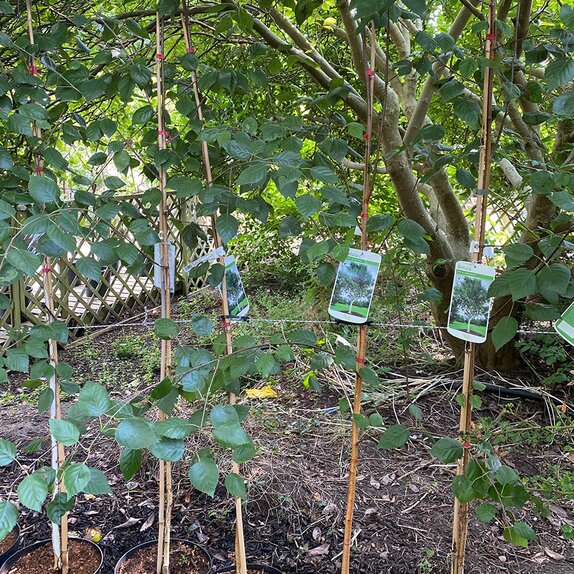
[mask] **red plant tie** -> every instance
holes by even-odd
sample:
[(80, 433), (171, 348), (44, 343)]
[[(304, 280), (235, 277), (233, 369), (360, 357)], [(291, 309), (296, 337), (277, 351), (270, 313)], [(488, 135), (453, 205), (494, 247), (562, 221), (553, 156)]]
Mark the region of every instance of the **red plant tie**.
[(42, 166), (37, 166), (35, 169), (35, 173), (37, 174), (41, 174), (43, 173), (43, 169)]
[(48, 266), (44, 266), (43, 268), (42, 266), (42, 272), (45, 273), (50, 273), (52, 270), (53, 269)]
[(366, 219), (368, 218), (368, 214), (366, 213), (361, 213), (360, 216), (361, 218)]
[(34, 76), (37, 76), (37, 67), (34, 65), (30, 65), (28, 66), (27, 67), (28, 71)]
[(471, 447), (471, 443), (467, 441), (466, 440), (463, 444), (463, 448), (467, 449)]
[(231, 325), (230, 321), (226, 320), (224, 322), (223, 320), (223, 325), (226, 329), (227, 328), (231, 327)]
[(187, 53), (190, 54), (194, 54), (196, 53), (196, 49), (193, 47), (191, 47), (187, 49)]
[(156, 59), (159, 60), (163, 60), (165, 59), (165, 55), (162, 53), (157, 53), (156, 55)]
[(369, 133), (365, 133), (363, 136), (363, 138), (365, 141), (369, 141), (371, 138), (371, 134)]
[(496, 39), (496, 33), (490, 33), (486, 35), (486, 40), (495, 41)]
[(356, 357), (356, 363), (359, 364), (363, 365), (365, 364), (365, 360), (359, 357)]
[(369, 68), (366, 71), (366, 75), (368, 78), (372, 78), (375, 77), (375, 71), (373, 69)]

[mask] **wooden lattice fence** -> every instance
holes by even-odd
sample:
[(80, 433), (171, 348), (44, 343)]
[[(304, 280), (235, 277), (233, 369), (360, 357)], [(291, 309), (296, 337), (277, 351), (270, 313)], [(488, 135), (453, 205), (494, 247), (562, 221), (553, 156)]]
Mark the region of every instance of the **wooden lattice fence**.
[[(108, 219), (104, 226), (101, 215), (92, 209), (87, 209), (82, 213), (83, 225), (93, 230), (89, 238), (78, 240), (75, 254), (53, 260), (53, 294), (57, 319), (64, 321), (70, 327), (98, 325), (117, 322), (144, 310), (159, 305), (160, 297), (159, 291), (154, 285), (153, 257), (139, 248), (133, 234), (123, 219), (117, 215)], [(41, 323), (44, 315), (44, 296), (42, 270), (38, 269), (35, 275), (26, 278), (9, 287), (1, 287), (0, 292), (9, 298), (9, 307), (0, 312), (0, 349), (10, 345), (9, 331)], [(168, 207), (170, 220), (179, 223), (173, 226), (174, 233), (171, 239), (176, 249), (176, 289), (185, 292), (203, 285), (204, 278), (189, 279), (181, 270), (185, 264), (207, 253), (213, 247), (206, 241), (200, 241), (196, 249), (191, 249), (184, 243), (178, 230), (191, 221), (205, 228), (208, 222), (194, 218), (193, 205), (170, 194)], [(99, 281), (84, 277), (75, 264), (79, 257), (90, 255), (90, 244), (116, 240), (129, 243), (137, 247), (143, 264), (141, 272), (133, 273), (121, 262), (103, 266)], [(143, 193), (118, 198), (118, 204), (123, 212), (138, 214), (149, 213), (150, 209), (144, 203)], [(81, 329), (70, 329), (70, 338), (74, 339), (84, 334)], [(33, 248), (35, 238), (30, 238), (30, 248)]]

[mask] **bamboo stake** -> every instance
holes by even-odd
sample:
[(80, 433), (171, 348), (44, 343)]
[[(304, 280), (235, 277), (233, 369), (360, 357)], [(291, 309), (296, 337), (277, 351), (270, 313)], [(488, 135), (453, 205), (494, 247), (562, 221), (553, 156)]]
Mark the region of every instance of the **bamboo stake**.
[[(52, 523), (52, 545), (54, 553), (53, 571), (60, 570), (62, 574), (68, 574), (68, 516), (66, 512), (61, 518), (60, 526)], [(57, 342), (51, 338), (48, 342), (50, 363), (54, 371), (49, 383), (53, 396), (50, 412), (52, 418), (61, 419), (61, 406), (58, 377), (55, 370), (58, 364), (58, 355)], [(46, 323), (53, 322), (55, 308), (53, 298), (52, 263), (50, 257), (44, 257), (42, 266), (44, 299), (44, 304), (46, 308)], [(51, 464), (57, 476), (65, 458), (65, 450), (63, 445), (55, 440), (51, 433)], [(27, 24), (30, 44), (34, 46), (34, 35), (32, 13), (30, 0), (26, 0)], [(33, 153), (34, 158), (35, 173), (40, 176), (43, 172), (43, 159), (37, 148)], [(37, 76), (37, 64), (35, 56), (32, 52), (28, 69), (33, 76)], [(65, 486), (62, 477), (58, 483), (57, 477), (53, 495), (65, 492)], [(33, 128), (33, 135), (38, 139), (37, 147), (42, 139), (42, 131), (35, 122)]]
[[(236, 522), (235, 553), (236, 574), (247, 574), (246, 556), (241, 498), (235, 496)], [(231, 355), (233, 351), (233, 345), (229, 309), (227, 297), (226, 278), (224, 270), (221, 287), (222, 326), (224, 330), (226, 342), (226, 355)], [(193, 54), (195, 50), (192, 44), (189, 23), (189, 17), (186, 0), (182, 0), (183, 6), (181, 17), (182, 26), (187, 52)], [(202, 102), (198, 86), (196, 70), (192, 70), (191, 75), (192, 84), (197, 110), (198, 119), (203, 126), (204, 120)], [(201, 149), (205, 175), (208, 186), (212, 187), (213, 181), (207, 142), (201, 140)], [(218, 214), (214, 213), (211, 218), (212, 229), (215, 247), (218, 248), (222, 246), (222, 242), (216, 228)], [(232, 462), (232, 472), (240, 475), (240, 468), (237, 462)], [(229, 404), (236, 404), (236, 397), (234, 393), (228, 393)], [(225, 268), (225, 255), (219, 257), (219, 263)]]
[[(159, 502), (158, 527), (157, 574), (169, 574), (170, 562), (170, 539), (171, 511), (173, 503), (172, 489), (171, 462), (159, 460)], [(165, 169), (160, 164), (158, 179), (161, 196), (159, 211), (160, 257), (161, 265), (161, 318), (171, 318), (171, 273), (168, 241), (169, 233), (166, 182), (167, 178)], [(156, 81), (157, 101), (158, 145), (160, 150), (165, 150), (167, 146), (167, 133), (165, 129), (164, 114), (164, 104), (165, 90), (163, 74), (164, 49), (163, 26), (163, 20), (158, 10), (156, 17)], [(161, 356), (160, 379), (164, 380), (172, 375), (172, 348), (171, 339), (161, 339)], [(164, 420), (166, 415), (160, 410), (159, 419)]]
[[(375, 49), (374, 28), (371, 28), (371, 46), (370, 63), (365, 69), (367, 93), (367, 121), (363, 188), (361, 220), (360, 224), (361, 234), (361, 250), (368, 250), (367, 222), (369, 207), (369, 203), (372, 187), (370, 179), (372, 138), (373, 126), (373, 103), (375, 76), (374, 72), (375, 66)], [(351, 449), (351, 455), (349, 473), (348, 488), (341, 570), (342, 574), (349, 574), (353, 519), (359, 452), (359, 429), (353, 416), (352, 426)], [(356, 360), (356, 374), (354, 394), (353, 415), (361, 413), (362, 377), (358, 373), (365, 363), (367, 340), (367, 327), (364, 323), (358, 327), (357, 353)]]
[[(493, 67), (486, 67), (484, 72), (482, 116), (482, 131), (478, 170), (478, 191), (474, 232), (474, 239), (478, 247), (472, 254), (472, 259), (476, 264), (482, 260), (485, 238), (487, 195), (490, 179), (491, 150), (492, 136), (492, 119)], [(468, 528), (468, 503), (462, 503), (455, 496), (454, 505), (452, 545), (451, 554), (451, 574), (464, 574), (465, 552)], [(462, 438), (466, 443), (471, 426), (472, 410), (471, 400), (473, 391), (473, 384), (477, 344), (468, 342), (465, 349), (462, 394), (465, 402), (461, 408), (459, 431)], [(486, 38), (485, 53), (487, 60), (494, 61), (496, 44), (496, 23), (495, 0), (490, 0), (488, 18), (489, 26)], [(469, 459), (469, 453), (468, 448), (464, 448), (462, 457), (457, 463), (456, 475), (464, 475)]]

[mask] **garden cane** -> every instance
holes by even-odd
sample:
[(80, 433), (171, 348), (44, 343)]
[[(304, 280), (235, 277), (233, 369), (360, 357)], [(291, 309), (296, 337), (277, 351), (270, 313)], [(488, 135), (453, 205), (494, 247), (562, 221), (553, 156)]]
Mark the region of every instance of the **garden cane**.
[[(473, 262), (481, 262), (485, 240), (485, 231), (487, 200), (487, 195), (490, 179), (491, 143), (492, 139), (491, 120), (493, 84), (493, 67), (487, 66), (484, 70), (483, 99), (482, 106), (482, 132), (478, 170), (478, 185), (474, 234), (474, 239), (477, 246), (472, 255)], [(468, 503), (462, 503), (455, 497), (454, 505), (453, 528), (451, 562), (451, 574), (462, 574), (464, 570), (465, 551), (468, 526)], [(462, 393), (464, 402), (461, 408), (460, 421), (460, 435), (466, 445), (468, 435), (471, 425), (472, 408), (471, 403), (475, 364), (476, 343), (467, 343), (465, 348)], [(495, 56), (496, 28), (495, 0), (491, 0), (489, 4), (489, 13), (488, 17), (489, 25), (486, 37), (485, 55), (488, 60), (493, 61)], [(457, 464), (456, 475), (464, 475), (469, 458), (468, 448), (464, 448), (463, 455)]]
[[(242, 498), (235, 497), (236, 517), (235, 556), (237, 574), (247, 574), (246, 556), (242, 512)], [(221, 254), (218, 262), (223, 266), (224, 270), (221, 286), (222, 323), (226, 341), (226, 356), (233, 353), (231, 326), (226, 284), (225, 263), (225, 255)], [(183, 0), (183, 8), (181, 18), (187, 53), (196, 53), (191, 41), (187, 3)], [(208, 186), (212, 185), (213, 181), (207, 141), (201, 140), (201, 150), (205, 175)], [(191, 73), (192, 85), (197, 108), (198, 119), (203, 126), (204, 120), (202, 102), (197, 81), (197, 75), (195, 69)], [(216, 228), (217, 214), (213, 213), (211, 220), (215, 247), (217, 249), (223, 245)], [(236, 398), (233, 393), (229, 393), (229, 404), (235, 404)], [(232, 468), (234, 473), (239, 474), (239, 465), (234, 461)]]

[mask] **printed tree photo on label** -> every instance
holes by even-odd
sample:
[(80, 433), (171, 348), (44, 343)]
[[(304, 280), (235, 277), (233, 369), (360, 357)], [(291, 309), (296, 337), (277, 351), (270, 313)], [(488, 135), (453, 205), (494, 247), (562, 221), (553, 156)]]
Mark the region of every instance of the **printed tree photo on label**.
[(229, 309), (229, 313), (232, 318), (237, 318), (246, 315), (249, 310), (249, 305), (234, 256), (229, 256), (225, 258), (225, 272), (227, 296)]
[(488, 290), (494, 279), (494, 270), (487, 266), (458, 261), (456, 268), (448, 324), (448, 332), (459, 338), (473, 342), (482, 342), (486, 340), (491, 301), (488, 295)]
[(339, 267), (329, 307), (329, 314), (336, 318), (362, 324), (367, 319), (380, 263), (380, 255), (351, 249), (349, 256)]

